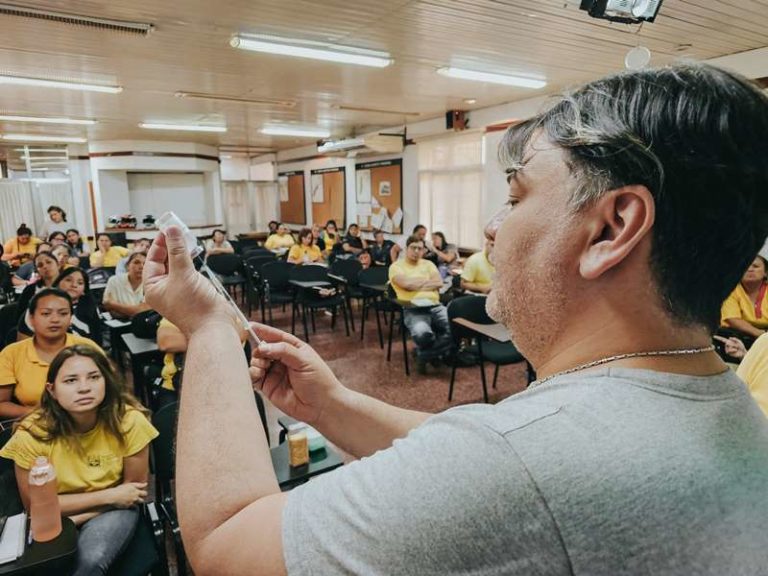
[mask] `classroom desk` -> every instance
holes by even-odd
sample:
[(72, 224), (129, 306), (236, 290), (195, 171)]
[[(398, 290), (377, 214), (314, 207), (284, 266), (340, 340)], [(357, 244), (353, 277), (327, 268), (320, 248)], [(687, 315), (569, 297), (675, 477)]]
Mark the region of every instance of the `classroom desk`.
[(330, 287), (333, 285), (327, 281), (309, 281), (289, 280), (289, 283), (293, 285), (303, 289), (322, 288)]
[(498, 342), (510, 342), (511, 338), (509, 332), (503, 324), (496, 323), (492, 324), (479, 324), (460, 317), (452, 319), (454, 322), (482, 335), (486, 336)]
[(162, 360), (163, 353), (159, 349), (156, 340), (150, 339), (138, 338), (132, 333), (126, 333), (121, 335), (122, 340), (130, 355), (134, 387), (134, 395), (141, 400), (145, 406), (150, 406), (150, 399), (149, 383), (145, 381), (143, 367), (148, 363), (154, 359)]
[(120, 352), (122, 342), (121, 337), (123, 334), (131, 332), (131, 322), (112, 318), (102, 321), (109, 331), (109, 339), (111, 347), (111, 353), (114, 360), (120, 364)]
[(40, 575), (69, 574), (73, 566), (77, 550), (77, 530), (74, 523), (68, 517), (62, 517), (62, 533), (51, 541), (42, 543), (34, 542), (26, 547), (24, 554), (13, 562), (0, 565), (0, 576), (11, 575), (15, 576), (39, 574)]
[(320, 450), (310, 452), (310, 462), (300, 467), (292, 468), (289, 464), (289, 455), (288, 442), (285, 442), (270, 450), (273, 465), (281, 491), (288, 491), (316, 476), (330, 471), (344, 465), (340, 455), (328, 446)]

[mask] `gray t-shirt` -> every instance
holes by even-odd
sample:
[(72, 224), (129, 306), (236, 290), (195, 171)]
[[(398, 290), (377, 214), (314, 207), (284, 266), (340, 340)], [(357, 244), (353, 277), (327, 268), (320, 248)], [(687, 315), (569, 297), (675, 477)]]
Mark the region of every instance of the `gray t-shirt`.
[(284, 555), (289, 574), (439, 575), (460, 574), (591, 575), (653, 574), (707, 575), (768, 574), (768, 423), (741, 381), (730, 371), (715, 377), (694, 377), (640, 370), (603, 368), (592, 372), (561, 377), (496, 404), (458, 407), (434, 417), (389, 448), (318, 478), (290, 493), (283, 515)]

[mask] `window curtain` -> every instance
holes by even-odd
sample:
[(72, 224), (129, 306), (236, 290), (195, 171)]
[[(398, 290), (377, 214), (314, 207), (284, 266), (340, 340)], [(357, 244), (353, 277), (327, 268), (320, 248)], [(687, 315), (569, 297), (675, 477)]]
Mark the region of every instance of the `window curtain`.
[(483, 156), (483, 135), (479, 133), (470, 133), (418, 143), (419, 171), (419, 220), (432, 232), (440, 231), (444, 233), (449, 243), (465, 248), (480, 249), (483, 244), (483, 226), (481, 205), (484, 181)]
[(16, 231), (21, 223), (25, 223), (36, 233), (38, 229), (35, 223), (33, 203), (33, 196), (31, 190), (31, 182), (24, 181), (2, 180), (0, 184), (0, 231), (3, 243), (16, 235)]
[(251, 216), (249, 186), (247, 181), (226, 181), (222, 183), (222, 195), (224, 206), (224, 220), (227, 231), (229, 237), (233, 238), (238, 234), (247, 232), (251, 230)]
[(254, 200), (253, 213), (255, 230), (267, 232), (268, 228), (268, 223), (273, 220), (280, 221), (279, 198), (279, 194), (277, 182), (251, 182), (254, 189)]

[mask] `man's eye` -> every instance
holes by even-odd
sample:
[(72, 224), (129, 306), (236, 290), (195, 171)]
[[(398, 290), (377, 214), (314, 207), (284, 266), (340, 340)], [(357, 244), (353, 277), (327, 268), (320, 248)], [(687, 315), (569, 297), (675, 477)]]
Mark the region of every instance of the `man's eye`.
[(519, 199), (513, 197), (509, 197), (505, 203), (505, 205), (511, 208), (515, 206), (519, 203)]

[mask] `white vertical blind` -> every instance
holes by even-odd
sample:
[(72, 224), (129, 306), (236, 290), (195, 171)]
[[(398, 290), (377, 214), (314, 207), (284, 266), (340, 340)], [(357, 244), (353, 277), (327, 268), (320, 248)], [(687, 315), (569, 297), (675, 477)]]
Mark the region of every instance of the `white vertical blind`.
[(430, 232), (442, 231), (449, 242), (465, 248), (481, 249), (483, 242), (483, 228), (481, 204), (484, 180), (483, 153), (483, 135), (479, 133), (470, 133), (418, 143), (419, 171), (419, 208), (420, 222), (425, 224)]
[(0, 238), (4, 242), (15, 235), (18, 227), (23, 223), (30, 227), (35, 235), (39, 235), (47, 218), (46, 209), (53, 204), (60, 207), (67, 213), (69, 222), (73, 222), (74, 218), (73, 198), (71, 180), (52, 180), (48, 181), (38, 180), (15, 180), (5, 179), (0, 182)]

